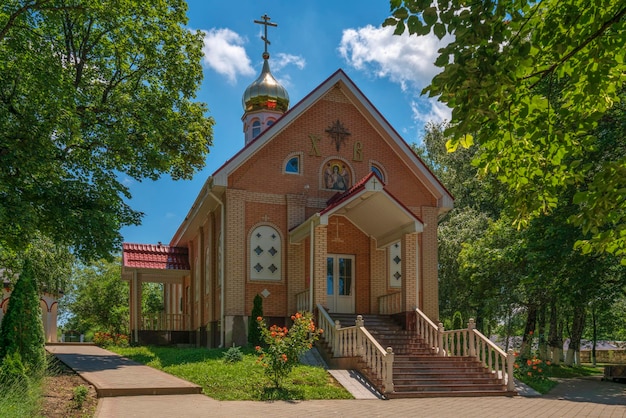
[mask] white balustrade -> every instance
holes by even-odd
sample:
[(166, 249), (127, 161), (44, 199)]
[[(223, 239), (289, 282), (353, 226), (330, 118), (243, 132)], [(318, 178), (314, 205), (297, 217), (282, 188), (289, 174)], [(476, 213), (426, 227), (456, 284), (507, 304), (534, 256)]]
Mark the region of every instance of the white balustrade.
[(372, 375), (381, 381), (384, 393), (393, 392), (393, 366), (394, 354), (390, 346), (385, 350), (371, 335), (366, 329), (361, 315), (357, 315), (356, 325), (347, 327), (342, 327), (338, 320), (334, 322), (324, 308), (318, 304), (318, 326), (324, 329), (323, 337), (330, 347), (334, 357), (360, 357), (364, 362)]
[(141, 320), (142, 330), (150, 330), (161, 331), (165, 330), (172, 331), (179, 331), (184, 330), (185, 319), (189, 320), (189, 315), (185, 314), (171, 314), (161, 313), (149, 316), (143, 316)]
[(296, 294), (296, 306), (297, 312), (311, 312), (310, 305), (310, 289), (307, 289), (303, 291)]
[(389, 315), (398, 313), (402, 312), (402, 292), (397, 292), (381, 296), (378, 298), (379, 312), (380, 314)]

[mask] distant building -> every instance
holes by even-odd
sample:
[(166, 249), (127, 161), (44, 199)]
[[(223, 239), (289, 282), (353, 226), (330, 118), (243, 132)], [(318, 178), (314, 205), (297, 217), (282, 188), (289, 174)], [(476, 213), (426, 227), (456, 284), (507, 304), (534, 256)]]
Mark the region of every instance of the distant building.
[[(42, 311), (42, 318), (44, 329), (46, 342), (57, 342), (57, 322), (58, 296), (47, 292), (42, 292), (40, 295), (40, 304)], [(2, 282), (2, 291), (0, 295), (0, 324), (8, 308), (12, 291), (12, 284), (6, 277), (4, 269), (0, 269), (0, 279)]]

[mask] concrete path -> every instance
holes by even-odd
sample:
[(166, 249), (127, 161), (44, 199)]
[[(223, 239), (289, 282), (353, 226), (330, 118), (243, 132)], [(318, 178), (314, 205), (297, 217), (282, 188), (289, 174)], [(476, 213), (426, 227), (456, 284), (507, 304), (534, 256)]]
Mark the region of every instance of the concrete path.
[[(548, 395), (528, 397), (436, 398), (381, 400), (377, 399), (361, 400), (282, 401), (270, 402), (230, 401), (218, 401), (201, 394), (179, 395), (102, 397), (99, 402), (95, 417), (102, 418), (141, 417), (149, 418), (170, 417), (295, 417), (406, 417), (458, 417), (479, 418), (535, 417), (539, 418), (556, 417), (599, 417), (626, 418), (626, 383), (602, 382), (598, 379), (572, 379), (565, 381)], [(122, 358), (112, 353), (93, 346), (79, 345), (80, 348), (64, 346), (47, 346), (48, 350), (54, 353), (90, 383), (95, 384), (94, 379), (100, 386), (114, 388), (116, 382), (127, 389), (135, 389), (135, 384), (141, 387), (156, 380), (167, 382), (164, 386), (172, 388), (175, 381), (185, 387), (181, 382), (196, 388), (198, 387), (169, 375), (173, 380), (163, 377), (163, 373)], [(120, 378), (118, 373), (126, 376)]]
[(117, 396), (158, 395), (200, 394), (202, 390), (200, 386), (194, 384), (166, 373), (135, 362), (120, 356), (114, 353), (91, 344), (47, 344), (46, 349), (69, 367), (78, 373), (81, 377), (94, 386), (99, 398)]

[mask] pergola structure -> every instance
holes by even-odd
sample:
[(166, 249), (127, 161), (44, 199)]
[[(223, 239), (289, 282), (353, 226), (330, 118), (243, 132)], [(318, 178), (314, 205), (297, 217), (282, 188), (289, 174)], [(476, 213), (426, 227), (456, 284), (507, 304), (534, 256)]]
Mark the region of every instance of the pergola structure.
[[(145, 330), (156, 331), (183, 331), (188, 330), (190, 325), (182, 310), (183, 300), (185, 296), (183, 292), (184, 280), (190, 276), (190, 269), (187, 248), (173, 247), (159, 243), (158, 245), (123, 243), (122, 279), (130, 282), (130, 322), (131, 340), (139, 343), (139, 331)], [(166, 297), (164, 301), (167, 314), (163, 314), (158, 318), (143, 318), (141, 310), (142, 286), (143, 282), (150, 282), (163, 283), (167, 288)]]

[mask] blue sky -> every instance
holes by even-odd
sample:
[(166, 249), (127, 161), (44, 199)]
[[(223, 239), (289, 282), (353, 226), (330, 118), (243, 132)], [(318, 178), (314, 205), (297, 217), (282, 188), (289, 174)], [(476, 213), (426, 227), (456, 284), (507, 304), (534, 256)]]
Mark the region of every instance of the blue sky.
[(264, 44), (260, 38), (264, 26), (253, 23), (266, 13), (277, 26), (268, 28), (271, 73), (288, 89), (291, 107), (338, 69), (343, 69), (382, 114), (408, 143), (420, 142), (425, 121), (449, 119), (449, 110), (433, 100), (419, 95), (422, 89), (439, 70), (433, 65), (437, 50), (442, 45), (434, 36), (427, 38), (392, 35), (392, 29), (382, 27), (382, 23), (389, 14), (389, 0), (240, 0), (236, 1), (190, 0), (189, 5), (189, 28), (205, 33), (203, 68), (204, 78), (197, 100), (207, 103), (210, 115), (215, 119), (213, 143), (206, 160), (206, 166), (189, 181), (172, 181), (167, 175), (156, 181), (137, 181), (126, 179), (133, 197), (128, 203), (135, 209), (144, 212), (142, 225), (122, 228), (124, 242), (143, 243), (168, 243), (185, 217), (206, 179), (244, 145), (241, 117), (243, 113), (241, 98), (246, 87), (256, 79), (261, 69)]

